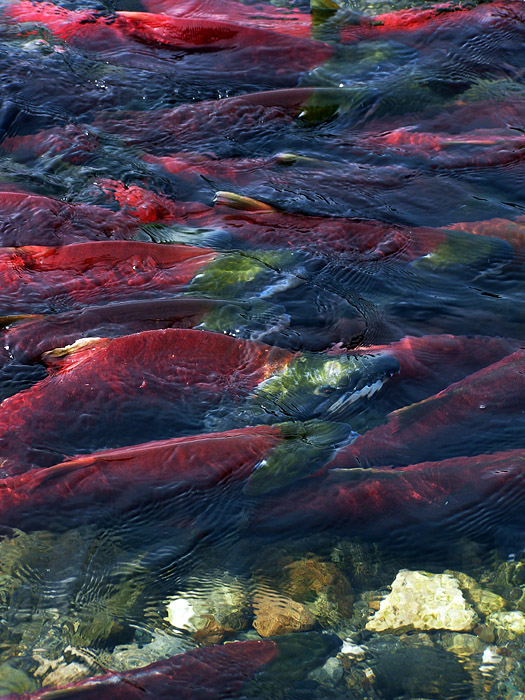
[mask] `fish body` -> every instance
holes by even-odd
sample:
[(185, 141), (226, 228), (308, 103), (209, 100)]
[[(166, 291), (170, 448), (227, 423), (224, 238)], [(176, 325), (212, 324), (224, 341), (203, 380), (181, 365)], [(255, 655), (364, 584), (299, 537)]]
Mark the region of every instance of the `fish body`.
[(97, 150), (99, 146), (96, 136), (90, 133), (88, 129), (73, 124), (69, 124), (64, 127), (56, 127), (44, 130), (37, 133), (20, 136), (9, 136), (3, 139), (0, 144), (0, 150), (10, 155), (18, 161), (25, 162), (44, 157), (57, 158), (73, 165), (81, 164), (87, 161)]
[[(217, 141), (224, 137), (230, 143), (242, 140), (244, 144), (253, 130), (288, 127), (302, 111), (314, 93), (314, 88), (290, 88), (265, 91), (216, 100), (209, 100), (151, 112), (102, 112), (95, 116), (93, 123), (96, 127), (119, 136), (127, 145), (133, 145), (152, 153), (173, 152), (174, 142), (180, 150), (187, 146), (217, 147)], [(317, 88), (316, 93), (320, 92), (327, 97), (337, 101), (337, 90)]]
[(93, 519), (97, 522), (104, 521), (113, 513), (120, 515), (133, 507), (152, 501), (156, 504), (171, 495), (189, 491), (199, 491), (246, 479), (257, 465), (284, 439), (279, 427), (259, 426), (219, 433), (214, 433), (171, 439), (104, 451), (89, 455), (77, 457), (51, 467), (37, 469), (0, 481), (0, 524), (30, 530), (76, 527)]
[(336, 469), (324, 478), (302, 488), (294, 488), (292, 509), (289, 493), (279, 494), (262, 501), (251, 525), (251, 532), (296, 531), (296, 527), (341, 528), (344, 533), (360, 534), (372, 538), (391, 538), (405, 543), (424, 534), (430, 535), (433, 546), (449, 542), (450, 532), (478, 539), (493, 536), (498, 526), (523, 527), (523, 507), (525, 503), (525, 453), (522, 448), (489, 454), (413, 464), (402, 468), (385, 468), (366, 469), (352, 468), (353, 460), (338, 459)]
[(58, 247), (29, 246), (0, 250), (0, 283), (2, 291), (0, 302), (4, 314), (17, 313), (37, 313), (50, 310), (63, 310), (81, 305), (121, 300), (154, 297), (163, 292), (179, 291), (194, 277), (198, 270), (207, 265), (218, 256), (212, 249), (175, 245), (165, 245), (134, 241), (98, 241)]
[[(365, 262), (393, 260), (403, 263), (412, 262), (424, 256), (434, 255), (438, 260), (442, 252), (447, 255), (448, 263), (474, 262), (492, 253), (492, 243), (487, 243), (488, 247), (465, 245), (455, 247), (454, 234), (438, 228), (426, 227), (415, 227), (386, 223), (371, 219), (311, 216), (279, 210), (263, 202), (229, 192), (220, 192), (216, 194), (214, 207), (192, 202), (177, 202), (134, 185), (127, 187), (116, 181), (105, 181), (98, 183), (106, 193), (117, 200), (126, 213), (136, 217), (142, 222), (165, 224), (178, 223), (188, 227), (218, 230), (229, 233), (233, 240), (259, 248), (278, 248), (307, 251), (313, 254), (325, 254), (331, 258)], [(462, 258), (466, 251), (468, 260)]]
[(236, 696), (252, 675), (279, 655), (278, 646), (274, 641), (261, 640), (257, 641), (234, 642), (221, 646), (200, 648), (133, 670), (116, 673), (110, 673), (57, 688), (47, 688), (28, 693), (3, 695), (2, 700), (51, 700), (62, 698), (113, 700), (128, 700), (143, 698), (146, 693), (159, 700), (171, 700), (175, 697), (184, 700), (217, 700)]
[(0, 246), (57, 245), (88, 240), (104, 240), (112, 239), (121, 240), (132, 239), (136, 233), (137, 224), (132, 218), (120, 212), (114, 212), (99, 206), (65, 202), (52, 198), (7, 188), (3, 185), (0, 191)]
[(336, 456), (326, 469), (387, 465), (402, 466), (429, 459), (438, 454), (444, 457), (456, 456), (458, 452), (469, 453), (484, 451), (496, 441), (500, 446), (503, 439), (515, 444), (523, 429), (523, 416), (525, 405), (525, 350), (519, 349), (498, 361), (471, 374), (431, 397), (390, 413), (386, 423), (366, 432)]
[(248, 5), (234, 0), (183, 0), (179, 3), (172, 0), (144, 0), (143, 4), (149, 12), (165, 14), (172, 17), (186, 17), (210, 19), (223, 22), (232, 22), (285, 34), (288, 36), (309, 37), (312, 29), (312, 18), (310, 14), (265, 4)]
[(428, 160), (432, 167), (455, 168), (475, 168), (504, 166), (525, 160), (525, 137), (512, 130), (481, 129), (461, 134), (431, 133), (399, 128), (365, 141), (366, 145), (374, 149), (383, 151), (390, 150), (394, 155), (417, 156)]
[(196, 330), (167, 329), (144, 332), (113, 339), (91, 339), (77, 346), (55, 354), (57, 359), (48, 376), (27, 390), (6, 399), (0, 405), (0, 457), (4, 474), (19, 473), (36, 466), (48, 466), (58, 463), (66, 456), (113, 446), (121, 446), (197, 432), (202, 428), (208, 411), (228, 401), (234, 404), (249, 394), (258, 384), (285, 367), (294, 357), (293, 353), (259, 343), (237, 339), (226, 335)]
[(525, 248), (525, 216), (518, 216), (515, 220), (511, 220), (499, 218), (490, 219), (485, 221), (479, 221), (459, 222), (448, 225), (445, 229), (464, 231), (470, 234), (486, 237), (495, 237), (507, 241), (515, 251), (523, 251)]
[(367, 346), (355, 350), (356, 354), (391, 354), (398, 360), (400, 367), (399, 376), (401, 380), (415, 379), (420, 380), (437, 379), (446, 386), (451, 382), (489, 365), (514, 352), (519, 346), (519, 341), (481, 336), (476, 337), (458, 336), (446, 334), (420, 336), (409, 336), (388, 345)]
[(460, 7), (454, 3), (439, 3), (430, 8), (415, 8), (390, 12), (370, 17), (362, 17), (341, 29), (341, 39), (342, 43), (387, 38), (409, 43), (429, 41), (435, 43), (439, 40), (451, 41), (451, 32), (461, 35), (461, 31), (489, 32), (494, 29), (505, 28), (522, 22), (525, 12), (521, 2), (506, 2), (502, 0), (478, 5), (472, 8)]
[(58, 347), (65, 347), (84, 337), (115, 337), (132, 334), (146, 330), (155, 330), (165, 328), (192, 328), (202, 322), (208, 313), (225, 308), (245, 309), (245, 305), (204, 298), (177, 297), (168, 299), (132, 300), (100, 305), (91, 305), (70, 311), (55, 314), (30, 316), (25, 318), (7, 317), (4, 321), (10, 326), (2, 333), (2, 344), (7, 356), (21, 363), (38, 362), (43, 354)]
[(257, 342), (201, 330), (166, 329), (146, 331), (116, 338), (84, 338), (69, 347), (55, 349), (43, 357), (50, 367), (49, 375), (26, 390), (5, 399), (0, 405), (0, 456), (4, 476), (18, 474), (35, 467), (47, 467), (60, 462), (67, 456), (197, 433), (205, 428), (220, 431), (258, 423), (274, 423), (285, 420), (338, 419), (351, 406), (376, 394), (400, 369), (395, 357), (346, 355), (331, 357), (320, 353), (294, 352)]
[(295, 85), (300, 74), (322, 64), (332, 56), (334, 50), (329, 45), (306, 38), (292, 37), (251, 26), (209, 18), (186, 16), (170, 17), (164, 14), (141, 12), (118, 11), (107, 18), (88, 11), (70, 11), (45, 2), (35, 4), (27, 0), (22, 0), (4, 10), (8, 17), (19, 23), (40, 23), (61, 40), (104, 56), (108, 61), (133, 67), (157, 66), (159, 70), (171, 68), (162, 61), (162, 52), (174, 52), (178, 55), (214, 52), (213, 66), (221, 73), (230, 69), (238, 72), (254, 70), (258, 73), (272, 70), (272, 80), (277, 85), (284, 80), (284, 84)]

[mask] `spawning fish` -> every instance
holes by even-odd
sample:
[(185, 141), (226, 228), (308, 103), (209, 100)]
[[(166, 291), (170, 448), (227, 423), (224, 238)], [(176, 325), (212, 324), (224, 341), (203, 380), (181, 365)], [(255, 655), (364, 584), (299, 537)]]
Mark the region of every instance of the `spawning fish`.
[(510, 250), (500, 241), (488, 240), (482, 245), (474, 238), (471, 242), (466, 234), (448, 232), (441, 229), (426, 227), (411, 227), (366, 219), (317, 217), (283, 211), (257, 200), (230, 192), (217, 191), (214, 208), (194, 203), (177, 202), (134, 185), (128, 187), (117, 181), (101, 180), (98, 184), (104, 192), (115, 198), (126, 212), (143, 222), (164, 224), (179, 223), (189, 227), (217, 230), (229, 233), (234, 240), (262, 248), (268, 247), (307, 251), (315, 255), (327, 254), (333, 259), (334, 255), (358, 262), (394, 260), (407, 263), (425, 257), (425, 265), (475, 263), (488, 257), (494, 260), (497, 255), (510, 257)]
[(175, 697), (185, 700), (217, 700), (236, 696), (248, 680), (261, 668), (279, 656), (279, 645), (273, 641), (259, 640), (255, 641), (234, 642), (219, 646), (200, 648), (137, 669), (116, 673), (110, 673), (56, 688), (47, 688), (28, 693), (3, 695), (1, 700), (46, 700), (94, 698), (101, 700), (123, 700), (142, 699), (146, 693), (159, 700), (171, 700)]
[(459, 6), (455, 3), (440, 3), (430, 8), (414, 8), (389, 12), (371, 17), (352, 17), (352, 23), (341, 28), (341, 43), (388, 38), (408, 43), (427, 41), (430, 35), (432, 44), (442, 38), (450, 44), (450, 30), (454, 31), (464, 42), (467, 38), (459, 33), (460, 29), (470, 32), (489, 32), (500, 28), (507, 29), (523, 22), (524, 10), (522, 3), (502, 0), (498, 0), (485, 4), (481, 4), (471, 8)]
[(525, 453), (522, 448), (470, 457), (456, 457), (444, 460), (414, 464), (403, 468), (380, 468), (368, 469), (352, 468), (354, 459), (346, 460), (344, 449), (333, 464), (335, 469), (322, 480), (315, 480), (300, 488), (294, 487), (293, 496), (289, 493), (268, 495), (262, 500), (250, 526), (250, 532), (297, 532), (297, 528), (339, 528), (345, 533), (359, 534), (372, 539), (383, 538), (405, 544), (425, 535), (434, 547), (450, 544), (450, 533), (475, 539), (491, 538), (497, 542), (497, 528), (510, 527), (523, 530), (525, 495)]
[(37, 133), (20, 136), (10, 136), (3, 139), (0, 143), (0, 150), (9, 154), (17, 160), (23, 162), (40, 158), (44, 156), (53, 158), (58, 157), (63, 161), (75, 165), (82, 164), (94, 154), (99, 146), (97, 138), (86, 128), (71, 124), (64, 127), (56, 127), (44, 130)]
[(133, 239), (137, 230), (137, 224), (132, 218), (120, 212), (113, 212), (102, 207), (80, 203), (65, 202), (52, 198), (21, 191), (5, 185), (0, 185), (0, 246), (48, 245), (59, 245), (81, 241), (114, 239), (118, 240)]
[[(386, 423), (366, 432), (336, 456), (326, 469), (383, 465), (402, 466), (430, 458), (438, 454), (444, 458), (455, 456), (458, 452), (470, 454), (485, 451), (493, 445), (494, 441), (499, 445), (508, 443), (509, 448), (521, 440), (523, 429), (523, 411), (525, 404), (525, 350), (519, 349), (496, 362), (464, 378), (431, 397), (390, 413)], [(513, 418), (509, 424), (511, 414)]]
[(218, 254), (210, 249), (178, 245), (165, 245), (134, 241), (98, 241), (58, 247), (30, 246), (0, 249), (0, 284), (2, 291), (0, 302), (4, 315), (68, 309), (76, 306), (129, 299), (152, 298), (161, 293), (179, 291), (192, 280), (199, 270), (216, 259)]
[(192, 328), (209, 320), (210, 323), (226, 322), (242, 315), (249, 316), (252, 310), (251, 303), (190, 297), (177, 297), (166, 299), (132, 300), (82, 308), (57, 314), (6, 317), (2, 319), (8, 327), (2, 334), (2, 347), (7, 362), (11, 358), (18, 362), (27, 363), (39, 361), (43, 354), (56, 348), (71, 345), (83, 337), (116, 337), (148, 330), (167, 328)]
[(247, 478), (257, 464), (266, 458), (273, 449), (285, 439), (280, 427), (260, 426), (224, 432), (171, 439), (105, 451), (75, 458), (54, 466), (30, 471), (0, 481), (0, 520), (2, 524), (29, 530), (72, 528), (95, 519), (95, 523), (107, 518), (113, 513), (120, 514), (149, 500), (157, 502), (181, 491), (201, 490)]
[[(216, 72), (254, 73), (252, 80), (257, 75), (265, 75), (276, 86), (295, 85), (300, 75), (329, 59), (333, 53), (333, 48), (326, 44), (305, 38), (292, 37), (251, 26), (209, 18), (186, 16), (170, 17), (166, 15), (141, 12), (119, 11), (110, 16), (105, 16), (85, 10), (71, 11), (46, 2), (33, 3), (29, 0), (23, 0), (4, 9), (6, 16), (19, 23), (41, 23), (58, 38), (86, 50), (92, 51), (112, 62), (139, 68), (148, 67), (163, 71), (174, 68), (159, 52), (166, 51), (193, 55), (185, 61), (193, 61), (199, 70), (203, 70), (202, 55), (213, 51), (213, 67)], [(178, 73), (185, 68), (178, 66)]]
[(165, 14), (172, 17), (200, 17), (225, 22), (232, 22), (284, 34), (288, 36), (309, 37), (311, 33), (312, 23), (312, 15), (296, 9), (288, 9), (265, 4), (248, 5), (234, 0), (185, 0), (174, 2), (170, 0), (145, 0), (141, 3), (149, 12)]
[[(19, 473), (36, 466), (49, 466), (63, 460), (65, 456), (111, 447), (118, 447), (197, 432), (210, 423), (224, 429), (259, 422), (275, 422), (291, 417), (301, 420), (322, 417), (342, 392), (346, 397), (345, 406), (374, 393), (398, 371), (398, 361), (391, 357), (359, 357), (348, 355), (335, 358), (312, 353), (297, 353), (256, 342), (200, 330), (167, 329), (147, 331), (114, 339), (92, 338), (48, 354), (47, 360), (51, 367), (49, 376), (24, 391), (6, 399), (0, 404), (0, 456), (4, 476)], [(373, 385), (373, 393), (362, 389)]]

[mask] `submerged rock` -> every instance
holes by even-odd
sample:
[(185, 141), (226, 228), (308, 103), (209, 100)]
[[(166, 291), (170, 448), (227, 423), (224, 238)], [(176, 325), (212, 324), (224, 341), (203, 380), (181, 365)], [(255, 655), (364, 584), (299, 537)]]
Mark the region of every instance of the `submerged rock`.
[(134, 643), (118, 645), (110, 652), (99, 654), (99, 660), (103, 665), (117, 672), (122, 672), (142, 667), (185, 652), (192, 646), (183, 638), (160, 632), (155, 632), (151, 641), (145, 644)]
[(485, 645), (481, 639), (473, 634), (457, 633), (446, 633), (442, 635), (441, 641), (444, 648), (458, 656), (463, 657), (469, 657), (474, 654), (480, 654), (485, 650)]
[(411, 698), (435, 698), (441, 700), (457, 700), (470, 697), (472, 691), (471, 682), (468, 674), (453, 655), (439, 649), (426, 647), (409, 647), (382, 654), (371, 665), (375, 678), (375, 686), (381, 691), (381, 696), (386, 700), (392, 700), (401, 696)]
[[(339, 632), (352, 614), (354, 598), (353, 590), (347, 578), (334, 563), (309, 553), (298, 558), (297, 554), (284, 551), (270, 552), (264, 564), (264, 571), (258, 570), (257, 577), (263, 586), (277, 591), (285, 597), (302, 604), (323, 628)], [(274, 572), (279, 572), (276, 576)]]
[(470, 631), (475, 625), (478, 619), (476, 613), (466, 601), (459, 587), (458, 580), (447, 574), (434, 574), (418, 571), (401, 570), (392, 584), (392, 591), (382, 600), (378, 612), (365, 624), (368, 631), (404, 631), (412, 629), (425, 630), (442, 629), (460, 631)]
[(263, 637), (267, 637), (308, 630), (312, 629), (315, 624), (315, 618), (304, 605), (290, 598), (267, 591), (255, 594), (253, 602), (255, 617), (253, 625), (257, 632)]
[(488, 616), (487, 621), (487, 625), (494, 628), (496, 632), (499, 643), (511, 641), (521, 635), (525, 635), (525, 614), (520, 611), (515, 610), (506, 612), (495, 612)]
[(198, 643), (208, 645), (220, 643), (226, 637), (247, 627), (249, 623), (249, 604), (245, 583), (229, 576), (222, 577), (199, 583), (193, 589), (191, 593), (185, 593), (169, 599), (166, 606), (167, 610), (166, 620), (175, 628), (191, 632)]
[(507, 607), (506, 601), (499, 595), (487, 589), (485, 589), (473, 578), (461, 572), (446, 571), (446, 573), (456, 578), (462, 591), (467, 599), (474, 607), (478, 614), (485, 616), (503, 610)]

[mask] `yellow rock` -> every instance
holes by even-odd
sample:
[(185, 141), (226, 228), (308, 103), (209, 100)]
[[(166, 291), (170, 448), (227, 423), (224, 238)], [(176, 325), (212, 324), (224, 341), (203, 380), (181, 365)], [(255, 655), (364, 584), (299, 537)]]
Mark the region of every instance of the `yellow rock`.
[(466, 601), (456, 579), (449, 574), (432, 574), (421, 571), (400, 570), (392, 585), (392, 592), (381, 601), (379, 609), (366, 625), (366, 629), (373, 631), (403, 631), (413, 629), (424, 630), (443, 629), (455, 631), (470, 631), (478, 621), (476, 613)]
[(253, 602), (255, 615), (253, 626), (262, 637), (268, 637), (312, 629), (315, 624), (315, 619), (305, 606), (292, 599), (278, 594), (266, 591), (255, 594)]

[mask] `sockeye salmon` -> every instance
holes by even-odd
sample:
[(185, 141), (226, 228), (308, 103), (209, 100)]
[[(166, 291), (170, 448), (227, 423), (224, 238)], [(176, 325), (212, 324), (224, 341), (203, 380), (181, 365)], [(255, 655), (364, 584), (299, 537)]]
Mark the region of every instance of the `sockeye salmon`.
[(298, 528), (328, 529), (337, 528), (346, 534), (359, 535), (372, 539), (389, 539), (405, 546), (423, 535), (435, 548), (450, 545), (450, 534), (469, 537), (475, 540), (489, 538), (496, 542), (498, 529), (508, 527), (523, 532), (525, 496), (525, 453), (522, 448), (508, 451), (415, 464), (400, 469), (384, 468), (364, 469), (354, 468), (344, 459), (344, 449), (333, 471), (321, 480), (315, 480), (300, 488), (293, 486), (293, 494), (268, 494), (262, 499), (250, 524), (250, 532), (296, 532)]
[(112, 700), (129, 700), (142, 698), (147, 694), (159, 700), (171, 700), (175, 697), (185, 700), (217, 700), (234, 697), (240, 692), (244, 684), (260, 669), (280, 655), (278, 646), (274, 641), (259, 640), (255, 641), (234, 642), (219, 646), (200, 648), (134, 670), (106, 674), (58, 688), (47, 688), (28, 693), (2, 696), (2, 700), (50, 700), (61, 698)]
[(114, 239), (118, 240), (133, 239), (137, 230), (137, 224), (132, 218), (120, 212), (113, 212), (100, 206), (65, 202), (52, 198), (16, 190), (2, 185), (0, 189), (0, 246), (48, 245), (59, 245), (88, 240), (101, 240)]
[[(97, 151), (99, 144), (95, 135), (90, 133), (88, 128), (69, 124), (64, 127), (56, 127), (44, 130), (37, 133), (20, 136), (9, 136), (0, 141), (0, 150), (9, 154), (18, 161), (24, 162), (34, 160), (42, 157), (59, 158), (63, 161), (75, 165), (83, 164)], [(107, 212), (110, 216), (113, 212)]]
[(176, 69), (161, 52), (193, 55), (185, 59), (186, 63), (193, 61), (200, 70), (204, 68), (200, 54), (214, 52), (211, 64), (218, 73), (232, 71), (263, 76), (277, 86), (295, 86), (301, 74), (327, 61), (333, 55), (333, 48), (329, 45), (306, 38), (288, 36), (252, 26), (202, 17), (170, 17), (166, 15), (141, 12), (119, 11), (110, 16), (104, 16), (88, 11), (71, 11), (46, 2), (33, 3), (29, 0), (23, 0), (6, 8), (5, 15), (19, 23), (41, 23), (58, 38), (86, 50), (93, 51), (110, 62), (139, 68), (150, 67), (162, 71), (175, 69), (179, 74), (185, 66)]
[(171, 439), (105, 451), (72, 459), (63, 463), (0, 480), (0, 524), (27, 530), (50, 530), (77, 527), (88, 522), (107, 522), (112, 513), (121, 515), (132, 508), (151, 501), (158, 503), (171, 495), (187, 491), (198, 491), (246, 479), (257, 464), (266, 458), (271, 451), (285, 439), (283, 432), (279, 427), (259, 426), (219, 433), (214, 433)]
[(282, 7), (274, 7), (268, 4), (252, 4), (248, 5), (234, 0), (186, 0), (174, 2), (170, 0), (143, 0), (142, 4), (149, 12), (165, 14), (172, 17), (186, 17), (210, 19), (223, 22), (230, 22), (272, 31), (290, 36), (309, 37), (311, 33), (312, 15), (295, 9), (288, 10)]
[(363, 140), (363, 146), (381, 152), (388, 150), (394, 154), (423, 157), (432, 167), (459, 168), (495, 167), (519, 162), (525, 159), (525, 136), (516, 133), (512, 130), (480, 129), (460, 134), (432, 133), (405, 128), (398, 128), (387, 133)]
[(189, 227), (217, 230), (230, 234), (233, 240), (259, 248), (279, 248), (308, 251), (313, 254), (328, 254), (331, 260), (336, 256), (359, 262), (393, 260), (403, 263), (414, 261), (425, 256), (428, 265), (443, 258), (450, 264), (481, 261), (488, 257), (494, 258), (496, 254), (510, 257), (510, 248), (500, 241), (488, 240), (482, 246), (473, 236), (472, 245), (467, 235), (430, 227), (411, 227), (368, 219), (310, 216), (279, 210), (263, 202), (229, 192), (216, 192), (215, 208), (192, 202), (177, 202), (134, 185), (128, 187), (117, 181), (101, 180), (98, 184), (104, 192), (115, 198), (127, 213), (138, 218), (141, 222), (165, 224), (179, 223)]
[(485, 4), (481, 4), (471, 8), (459, 6), (455, 3), (440, 3), (428, 9), (419, 8), (395, 11), (370, 17), (353, 18), (353, 22), (341, 28), (341, 43), (348, 42), (381, 39), (397, 40), (406, 43), (429, 42), (433, 44), (440, 40), (446, 41), (451, 45), (451, 30), (464, 42), (467, 38), (461, 31), (468, 35), (472, 32), (485, 33), (500, 29), (504, 31), (519, 26), (525, 16), (525, 10), (521, 2), (498, 0)]
[[(351, 445), (340, 452), (327, 468), (352, 467), (366, 467), (380, 465), (403, 466), (439, 455), (447, 458), (462, 454), (477, 454), (491, 448), (495, 444), (513, 447), (520, 442), (524, 427), (525, 389), (525, 350), (519, 349), (488, 366), (451, 385), (435, 395), (389, 414), (386, 423), (366, 432)], [(514, 417), (509, 424), (509, 415)]]
[(30, 246), (0, 249), (0, 305), (3, 315), (60, 311), (88, 304), (105, 303), (124, 300), (153, 298), (167, 292), (179, 291), (194, 277), (197, 272), (216, 258), (218, 254), (208, 248), (129, 241), (100, 241), (57, 247)]
[(215, 313), (224, 320), (250, 314), (251, 306), (248, 302), (238, 302), (192, 297), (175, 297), (170, 299), (132, 300), (101, 305), (91, 305), (71, 311), (53, 314), (5, 317), (1, 319), (7, 327), (0, 335), (2, 339), (2, 351), (7, 362), (10, 358), (21, 363), (30, 363), (39, 361), (43, 354), (58, 347), (65, 347), (84, 337), (115, 337), (132, 334), (146, 330), (154, 330), (166, 328), (193, 328)]
[[(335, 358), (312, 353), (297, 353), (264, 344), (200, 330), (167, 329), (140, 333), (113, 339), (84, 339), (70, 348), (58, 349), (48, 355), (47, 362), (52, 365), (49, 376), (26, 390), (4, 400), (0, 405), (0, 457), (3, 475), (17, 474), (37, 466), (51, 466), (71, 455), (200, 432), (205, 427), (218, 425), (221, 430), (257, 422), (276, 422), (292, 418), (302, 420), (339, 415), (345, 406), (373, 395), (399, 370), (398, 361), (392, 357), (358, 357), (350, 355)], [(337, 411), (330, 413), (330, 406), (337, 401)]]

